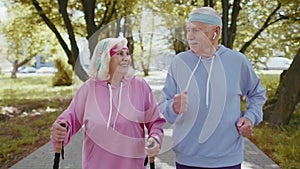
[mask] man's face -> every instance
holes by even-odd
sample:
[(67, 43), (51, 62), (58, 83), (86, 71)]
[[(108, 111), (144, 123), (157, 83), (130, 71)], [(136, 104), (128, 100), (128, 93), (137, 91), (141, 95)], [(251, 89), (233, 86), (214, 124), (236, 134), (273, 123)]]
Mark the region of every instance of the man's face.
[(200, 55), (206, 56), (207, 55), (211, 55), (215, 52), (212, 53), (210, 52), (215, 51), (214, 46), (213, 47), (212, 42), (215, 30), (216, 30), (216, 26), (214, 26), (207, 24), (199, 22), (189, 22), (187, 25), (187, 39), (189, 46), (191, 50), (192, 51), (197, 54)]

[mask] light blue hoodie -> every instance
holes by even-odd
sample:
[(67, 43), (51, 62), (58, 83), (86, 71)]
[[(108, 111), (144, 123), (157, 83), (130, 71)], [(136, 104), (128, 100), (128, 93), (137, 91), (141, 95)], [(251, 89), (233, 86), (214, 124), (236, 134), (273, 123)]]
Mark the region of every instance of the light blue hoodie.
[[(185, 165), (203, 167), (219, 167), (230, 166), (242, 163), (244, 156), (244, 141), (243, 136), (240, 136), (236, 126), (239, 119), (243, 116), (251, 120), (253, 125), (257, 125), (263, 119), (262, 107), (266, 100), (265, 94), (265, 90), (260, 83), (260, 79), (256, 74), (247, 58), (242, 54), (222, 46), (220, 47), (213, 57), (208, 58), (200, 57), (190, 51), (182, 52), (176, 56), (170, 66), (164, 87), (160, 98), (159, 105), (161, 111), (169, 123), (174, 123), (173, 136), (172, 135), (173, 145), (173, 149), (176, 155), (176, 162)], [(172, 105), (174, 95), (182, 93), (186, 88), (188, 91), (188, 111), (178, 116), (174, 111)], [(241, 112), (240, 101), (240, 96), (246, 96), (247, 110), (243, 113)]]

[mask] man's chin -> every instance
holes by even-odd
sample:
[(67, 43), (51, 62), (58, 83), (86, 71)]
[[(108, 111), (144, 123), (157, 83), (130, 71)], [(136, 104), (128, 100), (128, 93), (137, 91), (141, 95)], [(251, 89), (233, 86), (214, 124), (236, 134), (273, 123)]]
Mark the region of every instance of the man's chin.
[(207, 57), (212, 55), (215, 54), (209, 51), (207, 51), (203, 49), (202, 50), (200, 49), (197, 50), (190, 48), (191, 51), (199, 56)]

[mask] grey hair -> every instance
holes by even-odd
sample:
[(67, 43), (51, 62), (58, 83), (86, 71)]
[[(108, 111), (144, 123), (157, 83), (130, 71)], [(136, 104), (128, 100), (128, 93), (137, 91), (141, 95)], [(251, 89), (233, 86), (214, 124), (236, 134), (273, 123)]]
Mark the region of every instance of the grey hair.
[[(111, 58), (110, 54), (110, 50), (117, 44), (118, 48), (122, 48), (123, 46), (127, 45), (127, 39), (125, 38), (106, 38), (98, 42), (94, 50), (89, 67), (88, 72), (89, 77), (92, 78), (100, 80), (108, 80), (110, 79), (109, 68)], [(124, 78), (127, 79), (134, 75), (134, 71), (132, 67), (130, 67), (127, 73)], [(98, 68), (97, 62), (100, 58), (100, 65)]]

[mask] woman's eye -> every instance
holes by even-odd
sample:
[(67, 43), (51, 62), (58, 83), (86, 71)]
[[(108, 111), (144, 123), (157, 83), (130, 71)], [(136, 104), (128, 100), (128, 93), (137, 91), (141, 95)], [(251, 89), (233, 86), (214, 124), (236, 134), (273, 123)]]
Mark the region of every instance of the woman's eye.
[(120, 56), (126, 55), (127, 57), (129, 54), (129, 52), (125, 52), (122, 51), (115, 53)]

